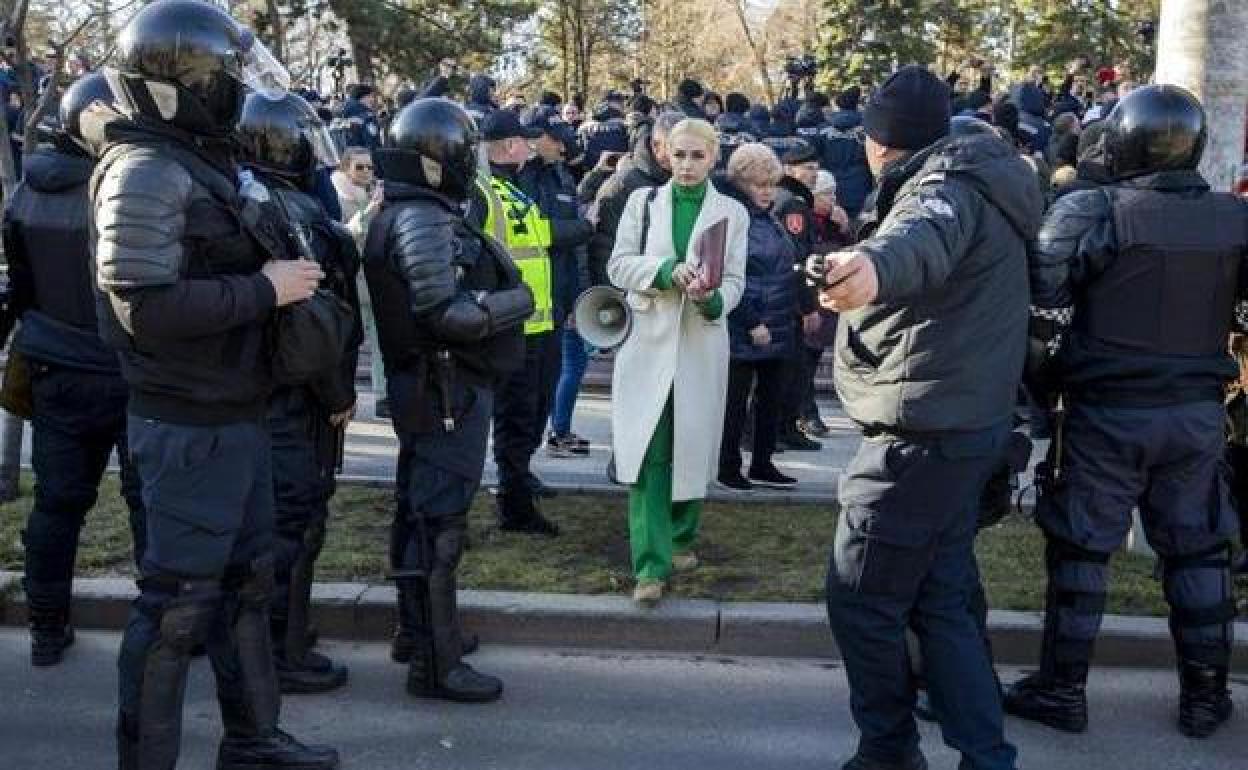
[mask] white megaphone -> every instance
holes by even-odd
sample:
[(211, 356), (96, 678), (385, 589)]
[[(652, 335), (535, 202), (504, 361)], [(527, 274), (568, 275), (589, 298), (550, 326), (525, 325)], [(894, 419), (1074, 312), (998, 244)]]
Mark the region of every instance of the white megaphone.
[(626, 301), (624, 292), (611, 286), (595, 286), (582, 293), (575, 303), (573, 314), (577, 330), (582, 338), (591, 345), (602, 350), (611, 350), (622, 345), (631, 333), (633, 321), (632, 311)]

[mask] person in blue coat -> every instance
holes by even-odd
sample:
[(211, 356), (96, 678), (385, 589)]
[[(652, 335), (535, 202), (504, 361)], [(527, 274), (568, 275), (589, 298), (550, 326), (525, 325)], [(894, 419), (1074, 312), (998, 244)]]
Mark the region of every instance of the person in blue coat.
[[(787, 380), (786, 369), (796, 342), (795, 317), (798, 311), (797, 276), (793, 268), (797, 255), (797, 246), (770, 211), (784, 170), (774, 151), (759, 142), (741, 145), (730, 158), (723, 190), (746, 206), (750, 216), (745, 290), (740, 303), (728, 316), (731, 357), (724, 431), (720, 452), (718, 481), (731, 489), (747, 490), (756, 485), (774, 488), (792, 488), (797, 481), (781, 473), (772, 462), (777, 436), (778, 415)], [(740, 443), (751, 389), (755, 392), (753, 416), (753, 450), (748, 474), (743, 476)]]

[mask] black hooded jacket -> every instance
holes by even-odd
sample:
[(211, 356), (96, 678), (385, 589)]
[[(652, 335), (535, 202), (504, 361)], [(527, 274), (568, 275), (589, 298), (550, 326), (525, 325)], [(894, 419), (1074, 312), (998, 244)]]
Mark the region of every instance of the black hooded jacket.
[(1027, 245), (1039, 227), (1045, 204), (1036, 185), (1018, 183), (1032, 172), (1011, 146), (989, 135), (945, 139), (884, 171), (877, 200), (878, 229), (856, 248), (872, 260), (880, 282), (875, 302), (840, 316), (836, 349), (836, 385), (849, 416), (867, 429), (894, 433), (967, 431), (987, 428), (1006, 420), (1013, 411), (1027, 343), (1028, 313)]
[(101, 373), (119, 373), (118, 357), (99, 338), (96, 319), (94, 281), (90, 256), (88, 183), (95, 163), (85, 155), (44, 146), (25, 160), (23, 181), (14, 193), (4, 216), (4, 247), (9, 266), (11, 294), (2, 332), (6, 339), (16, 319), (24, 321), (14, 345), (30, 359), (42, 363)]
[(631, 154), (620, 160), (617, 170), (601, 187), (595, 202), (596, 218), (595, 231), (589, 246), (589, 265), (590, 279), (594, 285), (607, 284), (606, 267), (612, 252), (619, 223), (629, 198), (634, 191), (647, 187), (656, 187), (667, 183), (670, 178), (670, 172), (660, 166), (653, 154), (650, 139), (650, 130), (640, 132)]

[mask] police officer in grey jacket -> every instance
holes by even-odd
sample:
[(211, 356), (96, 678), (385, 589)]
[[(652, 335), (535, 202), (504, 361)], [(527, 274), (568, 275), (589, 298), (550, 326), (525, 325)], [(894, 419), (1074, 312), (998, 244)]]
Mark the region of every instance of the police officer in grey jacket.
[(1013, 149), (992, 136), (948, 137), (950, 113), (948, 87), (924, 68), (906, 67), (894, 74), (873, 97), (866, 110), (867, 157), (881, 187), (876, 203), (880, 226), (851, 252), (831, 255), (812, 271), (826, 284), (820, 299), (826, 309), (842, 313), (836, 348), (836, 384), (847, 412), (863, 429), (864, 441), (841, 481), (842, 508), (827, 583), (828, 616), (844, 657), (852, 692), (851, 709), (862, 734), (857, 753), (845, 770), (919, 770), (926, 767), (913, 717), (914, 697), (904, 631), (911, 625), (920, 639), (933, 706), (941, 717), (946, 741), (962, 754), (964, 769), (1014, 770), (1016, 751), (1004, 738), (1002, 707), (989, 656), (968, 605), (979, 584), (972, 550), (980, 497), (986, 479), (1002, 459), (1024, 358), (1028, 318), (1026, 245), (1038, 228), (1044, 204)]
[(339, 763), (334, 749), (302, 745), (278, 727), (279, 697), (269, 636), (268, 603), (273, 590), (273, 484), (265, 412), (270, 391), (270, 320), (275, 308), (309, 298), (323, 275), (314, 263), (291, 260), (260, 211), (243, 199), (230, 136), (242, 108), (245, 83), (278, 95), (289, 78), (254, 35), (213, 5), (189, 0), (161, 0), (143, 8), (119, 35), (118, 72), (110, 73), (121, 113), (104, 128), (106, 146), (91, 184), (96, 283), (101, 293), (101, 338), (120, 352), (122, 374), (130, 387), (128, 429), (131, 454), (141, 480), (148, 538), (140, 567), (139, 589), (120, 653), (119, 767), (123, 770), (167, 770), (177, 765), (183, 700), (192, 650), (203, 643), (212, 661), (225, 734), (218, 753), (217, 770), (272, 768), (330, 769)]
[(1138, 506), (1148, 540), (1160, 557), (1180, 675), (1178, 728), (1191, 738), (1211, 735), (1230, 715), (1232, 706), (1227, 684), (1235, 605), (1230, 592), (1230, 543), (1237, 526), (1223, 474), (1223, 389), (1238, 373), (1227, 349), (1228, 335), (1248, 323), (1248, 206), (1229, 193), (1214, 193), (1198, 171), (1207, 133), (1204, 110), (1194, 96), (1174, 86), (1150, 86), (1134, 91), (1117, 104), (1106, 122), (1104, 145), (1111, 184), (1062, 197), (1047, 216), (1034, 250), (1032, 274), (1034, 370), (1064, 396), (1065, 420), (1054, 436), (1055, 448), (1035, 514), (1045, 533), (1048, 586), (1040, 671), (1018, 682), (1005, 698), (1008, 712), (1072, 733), (1087, 730), (1086, 679), (1105, 603), (1110, 559), (1131, 529), (1132, 509)]

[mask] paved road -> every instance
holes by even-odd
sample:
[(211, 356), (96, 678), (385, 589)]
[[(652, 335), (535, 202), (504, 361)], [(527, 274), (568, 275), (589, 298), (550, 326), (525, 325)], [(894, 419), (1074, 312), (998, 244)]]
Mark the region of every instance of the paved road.
[[(345, 770), (832, 770), (853, 751), (854, 734), (848, 718), (844, 674), (832, 665), (813, 662), (578, 653), (488, 647), (474, 657), (480, 668), (503, 676), (509, 689), (502, 703), (485, 706), (463, 706), (410, 699), (402, 693), (401, 669), (388, 662), (384, 646), (369, 644), (331, 644), (327, 647), (351, 666), (352, 686), (338, 695), (285, 700), (285, 724), (302, 738), (333, 743), (343, 752)], [(116, 633), (85, 632), (65, 666), (36, 672), (27, 665), (25, 633), (0, 628), (0, 768), (104, 770), (112, 768)], [(1207, 743), (1183, 740), (1172, 727), (1173, 674), (1116, 670), (1096, 673), (1092, 688), (1093, 732), (1074, 738), (1013, 721), (1009, 727), (1027, 770), (1087, 770), (1100, 767), (1139, 770), (1228, 770), (1245, 767), (1245, 716)], [(186, 710), (183, 770), (210, 770), (219, 727), (205, 663), (196, 662)], [(925, 745), (934, 770), (953, 770), (958, 763), (930, 728), (925, 728)], [(1241, 716), (1248, 707), (1248, 681), (1239, 682), (1237, 701)]]

